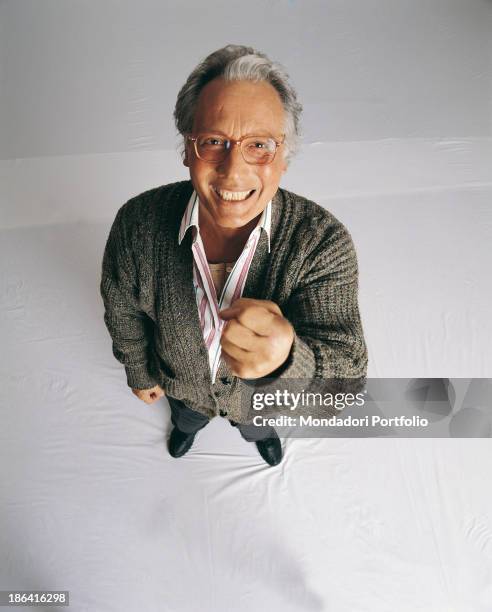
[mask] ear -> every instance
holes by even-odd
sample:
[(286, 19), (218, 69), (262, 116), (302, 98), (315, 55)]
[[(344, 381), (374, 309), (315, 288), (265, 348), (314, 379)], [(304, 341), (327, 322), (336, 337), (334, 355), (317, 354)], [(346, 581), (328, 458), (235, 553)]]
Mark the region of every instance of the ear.
[(282, 161), (281, 170), (282, 174), (286, 172), (288, 168), (289, 164), (289, 163), (286, 159), (286, 157), (284, 151), (282, 151)]
[(187, 167), (189, 167), (188, 151), (187, 146), (185, 148), (183, 160), (183, 165)]

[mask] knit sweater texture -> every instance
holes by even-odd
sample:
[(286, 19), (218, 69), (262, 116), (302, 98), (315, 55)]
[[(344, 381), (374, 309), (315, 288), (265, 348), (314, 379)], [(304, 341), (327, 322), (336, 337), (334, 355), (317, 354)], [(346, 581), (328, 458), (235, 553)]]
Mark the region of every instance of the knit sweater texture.
[[(222, 357), (215, 384), (212, 383), (207, 351), (202, 334), (193, 286), (192, 234), (188, 232), (180, 246), (178, 240), (180, 222), (194, 187), (189, 180), (156, 187), (130, 199), (119, 209), (112, 224), (103, 255), (100, 289), (105, 309), (104, 320), (111, 337), (114, 357), (125, 366), (128, 387), (135, 389), (147, 389), (159, 384), (166, 393), (210, 418), (220, 413), (239, 423), (250, 422), (249, 408), (241, 401), (248, 382), (233, 375)], [(272, 200), (271, 253), (265, 232), (261, 234), (241, 297), (274, 301), (294, 327), (295, 337), (288, 359), (275, 374), (276, 379), (365, 379), (368, 359), (358, 304), (358, 268), (355, 248), (348, 230), (334, 215), (311, 200), (279, 187)]]

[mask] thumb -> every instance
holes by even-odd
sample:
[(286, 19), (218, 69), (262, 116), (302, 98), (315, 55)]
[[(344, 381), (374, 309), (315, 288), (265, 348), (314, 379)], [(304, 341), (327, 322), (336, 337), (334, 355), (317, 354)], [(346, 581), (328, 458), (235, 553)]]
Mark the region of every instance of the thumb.
[(240, 313), (240, 309), (238, 308), (230, 307), (219, 311), (219, 315), (222, 319), (226, 321), (235, 317)]

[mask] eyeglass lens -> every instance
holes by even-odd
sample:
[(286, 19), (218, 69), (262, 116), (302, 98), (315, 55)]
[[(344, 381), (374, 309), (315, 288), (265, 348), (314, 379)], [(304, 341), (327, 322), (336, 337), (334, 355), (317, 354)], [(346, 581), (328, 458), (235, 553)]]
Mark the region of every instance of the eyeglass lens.
[[(273, 160), (276, 150), (276, 142), (271, 138), (262, 136), (258, 137), (253, 136), (243, 140), (241, 144), (243, 156), (247, 162), (259, 164), (268, 163)], [(208, 134), (204, 134), (197, 137), (196, 144), (199, 157), (207, 161), (222, 161), (226, 156), (231, 146), (231, 142), (221, 136)]]

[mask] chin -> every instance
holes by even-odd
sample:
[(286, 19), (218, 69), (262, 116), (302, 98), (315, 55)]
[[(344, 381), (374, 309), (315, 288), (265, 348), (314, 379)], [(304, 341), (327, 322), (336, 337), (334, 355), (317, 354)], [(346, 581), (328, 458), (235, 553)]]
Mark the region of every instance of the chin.
[(217, 225), (221, 227), (230, 229), (243, 227), (249, 223), (253, 219), (261, 213), (253, 213), (239, 216), (236, 214), (231, 213), (229, 214), (221, 214), (217, 215), (215, 221)]

